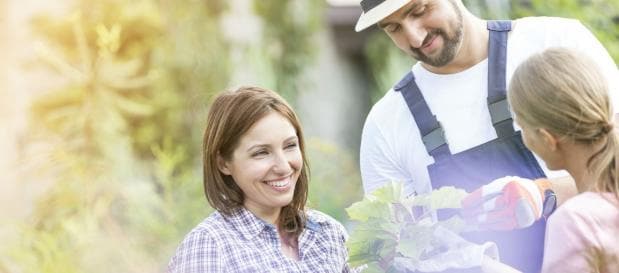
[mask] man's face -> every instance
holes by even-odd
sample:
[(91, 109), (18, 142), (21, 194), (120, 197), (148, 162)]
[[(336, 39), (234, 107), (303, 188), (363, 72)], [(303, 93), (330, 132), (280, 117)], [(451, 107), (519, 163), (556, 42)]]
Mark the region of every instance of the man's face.
[(455, 57), (462, 42), (463, 24), (462, 14), (454, 0), (412, 0), (408, 4), (381, 21), (379, 25), (399, 48), (416, 59), (431, 66), (438, 67), (444, 66), (450, 63)]

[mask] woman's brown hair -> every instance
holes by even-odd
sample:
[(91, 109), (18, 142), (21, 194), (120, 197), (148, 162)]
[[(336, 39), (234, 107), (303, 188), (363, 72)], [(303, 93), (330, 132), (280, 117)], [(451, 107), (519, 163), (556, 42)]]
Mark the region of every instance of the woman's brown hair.
[(231, 176), (223, 174), (218, 167), (217, 159), (219, 155), (225, 160), (231, 159), (233, 152), (238, 145), (241, 138), (255, 123), (268, 114), (274, 112), (279, 113), (288, 120), (295, 129), (298, 138), (300, 150), (303, 160), (303, 166), (296, 184), (292, 201), (287, 206), (283, 207), (277, 224), (284, 231), (290, 234), (299, 235), (305, 224), (305, 207), (308, 191), (309, 169), (305, 154), (305, 145), (301, 125), (295, 113), (285, 100), (276, 93), (259, 87), (245, 86), (233, 91), (225, 91), (218, 95), (210, 106), (203, 142), (203, 180), (205, 195), (210, 205), (224, 215), (229, 215), (244, 204), (244, 195)]

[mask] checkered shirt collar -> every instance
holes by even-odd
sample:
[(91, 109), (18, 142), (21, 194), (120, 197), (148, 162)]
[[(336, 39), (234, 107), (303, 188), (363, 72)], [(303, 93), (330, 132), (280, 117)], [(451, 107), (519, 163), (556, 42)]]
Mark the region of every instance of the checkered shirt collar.
[[(258, 217), (250, 211), (243, 207), (239, 207), (238, 209), (233, 210), (230, 215), (226, 215), (222, 214), (223, 218), (227, 221), (247, 240), (251, 240), (265, 229), (270, 228), (275, 230), (277, 228), (272, 224), (268, 223)], [(313, 214), (306, 214), (308, 218), (306, 224), (305, 228), (315, 232), (320, 230), (320, 223), (326, 222), (329, 219)]]

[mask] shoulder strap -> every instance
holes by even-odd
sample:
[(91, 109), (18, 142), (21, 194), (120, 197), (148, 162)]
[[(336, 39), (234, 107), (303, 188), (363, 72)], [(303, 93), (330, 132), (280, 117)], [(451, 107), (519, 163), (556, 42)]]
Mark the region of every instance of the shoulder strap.
[(432, 113), (427, 104), (418, 86), (415, 81), (413, 72), (408, 72), (400, 82), (394, 86), (394, 91), (402, 93), (402, 94), (422, 136), (422, 140), (427, 151), (437, 161), (451, 154), (445, 138), (444, 131), (441, 125)]
[(489, 38), (488, 61), (488, 95), (487, 99), (488, 107), (492, 121), (494, 127), (498, 137), (503, 137), (508, 136), (514, 133), (513, 124), (506, 97), (506, 73), (507, 51), (507, 43), (508, 33), (511, 29), (511, 21), (487, 21), (487, 28), (490, 32)]

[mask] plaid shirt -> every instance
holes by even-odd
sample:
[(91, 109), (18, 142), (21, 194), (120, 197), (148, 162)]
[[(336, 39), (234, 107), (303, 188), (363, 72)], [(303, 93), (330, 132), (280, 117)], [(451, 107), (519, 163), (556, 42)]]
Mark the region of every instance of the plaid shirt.
[(341, 224), (332, 218), (318, 211), (308, 210), (306, 226), (298, 239), (299, 253), (299, 260), (295, 261), (285, 256), (281, 250), (279, 236), (275, 226), (260, 219), (248, 210), (243, 208), (238, 210), (230, 216), (224, 216), (218, 212), (214, 212), (188, 234), (177, 249), (168, 266), (168, 272), (173, 273), (232, 272), (310, 272), (314, 273), (329, 272), (352, 272), (347, 263), (348, 254), (344, 244), (347, 237), (346, 231)]

